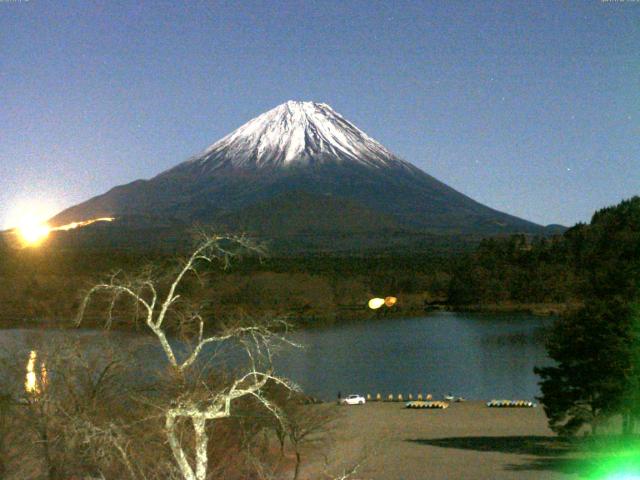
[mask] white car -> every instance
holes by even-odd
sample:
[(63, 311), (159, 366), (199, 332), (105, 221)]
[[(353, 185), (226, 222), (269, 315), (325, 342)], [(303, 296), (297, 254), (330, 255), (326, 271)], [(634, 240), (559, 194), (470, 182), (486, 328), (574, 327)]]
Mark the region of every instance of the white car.
[(346, 405), (361, 405), (365, 404), (366, 401), (364, 397), (360, 395), (354, 394), (348, 396), (341, 400), (341, 404)]

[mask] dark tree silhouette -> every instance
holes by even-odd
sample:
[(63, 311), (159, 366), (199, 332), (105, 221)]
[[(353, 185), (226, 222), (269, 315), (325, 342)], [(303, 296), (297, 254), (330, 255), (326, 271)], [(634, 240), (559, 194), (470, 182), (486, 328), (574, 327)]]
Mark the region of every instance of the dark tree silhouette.
[(547, 351), (557, 365), (534, 369), (541, 378), (541, 400), (551, 428), (559, 434), (574, 434), (584, 425), (590, 425), (593, 433), (597, 433), (597, 426), (604, 419), (623, 410), (623, 399), (631, 368), (631, 360), (628, 347), (630, 342), (628, 323), (630, 319), (629, 309), (622, 303), (592, 302), (587, 306), (558, 320), (554, 325), (547, 339)]

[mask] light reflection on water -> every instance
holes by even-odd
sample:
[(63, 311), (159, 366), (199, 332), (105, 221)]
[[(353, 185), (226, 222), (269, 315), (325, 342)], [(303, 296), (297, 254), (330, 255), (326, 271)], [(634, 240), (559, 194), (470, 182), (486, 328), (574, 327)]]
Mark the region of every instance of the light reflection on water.
[[(553, 319), (524, 315), (475, 315), (455, 313), (436, 313), (420, 318), (349, 322), (333, 326), (294, 332), (290, 337), (296, 342), (305, 345), (305, 349), (288, 349), (279, 353), (275, 363), (279, 374), (290, 378), (302, 387), (306, 393), (325, 400), (334, 399), (338, 393), (404, 394), (432, 393), (436, 399), (448, 393), (472, 399), (512, 398), (533, 399), (540, 391), (532, 367), (549, 363), (544, 348), (542, 331)], [(21, 330), (0, 330), (0, 350), (14, 347), (37, 350), (38, 344), (53, 336), (80, 336), (89, 348), (94, 348), (105, 339), (104, 331)], [(131, 347), (142, 364), (151, 369), (156, 365), (167, 365), (162, 352), (153, 342), (153, 338), (130, 333), (110, 332), (105, 336), (116, 344)]]

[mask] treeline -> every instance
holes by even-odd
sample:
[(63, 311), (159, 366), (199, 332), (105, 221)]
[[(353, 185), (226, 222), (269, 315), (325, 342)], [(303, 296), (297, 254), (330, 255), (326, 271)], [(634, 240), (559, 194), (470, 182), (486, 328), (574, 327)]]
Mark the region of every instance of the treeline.
[[(551, 313), (582, 304), (593, 288), (608, 289), (621, 282), (613, 276), (628, 276), (632, 267), (620, 259), (635, 254), (627, 240), (638, 233), (631, 219), (639, 209), (640, 199), (636, 197), (613, 207), (596, 212), (590, 224), (578, 224), (561, 235), (545, 238), (520, 235), (482, 240), (477, 247), (466, 252), (452, 251), (400, 253), (391, 251), (345, 256), (316, 254), (309, 256), (250, 256), (235, 259), (229, 269), (223, 271), (219, 265), (209, 269), (208, 303), (217, 315), (253, 315), (274, 314), (314, 320), (372, 316), (365, 306), (370, 297), (393, 295), (399, 298), (398, 305), (384, 314), (407, 315), (419, 314), (436, 305), (457, 309), (473, 308), (517, 310), (542, 306), (536, 311)], [(150, 263), (161, 269), (169, 268), (176, 252), (139, 252), (123, 250), (56, 249), (44, 247), (30, 250), (0, 249), (0, 320), (5, 324), (26, 319), (62, 320), (72, 317), (77, 310), (80, 291), (112, 271), (134, 272)], [(592, 265), (599, 265), (598, 272), (608, 272), (605, 277), (590, 274)], [(607, 262), (618, 262), (620, 268), (604, 268)], [(618, 249), (625, 244), (625, 257), (617, 256)]]
[(562, 235), (550, 238), (532, 238), (521, 235), (500, 239), (495, 238), (483, 240), (476, 251), (459, 262), (453, 271), (447, 300), (453, 304), (485, 304), (505, 302), (522, 303), (581, 303), (590, 295), (604, 291), (618, 290), (628, 277), (632, 279), (638, 266), (627, 260), (638, 257), (640, 228), (637, 220), (640, 213), (640, 197), (635, 197), (616, 206), (600, 210), (594, 214), (590, 224), (577, 224)]
[(494, 238), (483, 240), (476, 252), (459, 261), (453, 271), (448, 291), (448, 302), (455, 305), (478, 304), (521, 303), (563, 303), (575, 301), (579, 296), (582, 279), (579, 269), (580, 257), (572, 241), (573, 231), (579, 226), (567, 231), (566, 235), (550, 238), (532, 238), (522, 235), (516, 235), (506, 238)]
[[(293, 319), (328, 322), (340, 318), (368, 317), (372, 314), (366, 307), (367, 300), (373, 296), (401, 295), (402, 299), (399, 306), (383, 313), (400, 315), (424, 312), (425, 302), (445, 302), (450, 279), (450, 259), (444, 256), (419, 254), (398, 256), (387, 255), (340, 257), (336, 256), (276, 257), (267, 255), (260, 258), (254, 255), (236, 258), (225, 271), (220, 263), (205, 270), (206, 287), (201, 293), (212, 314), (219, 317), (281, 315), (289, 315)], [(5, 326), (27, 323), (67, 323), (77, 312), (82, 291), (111, 272), (135, 273), (151, 263), (158, 270), (169, 270), (176, 259), (166, 252), (139, 254), (135, 252), (112, 250), (48, 250), (45, 245), (42, 249), (24, 250), (5, 249), (0, 254), (0, 321)]]

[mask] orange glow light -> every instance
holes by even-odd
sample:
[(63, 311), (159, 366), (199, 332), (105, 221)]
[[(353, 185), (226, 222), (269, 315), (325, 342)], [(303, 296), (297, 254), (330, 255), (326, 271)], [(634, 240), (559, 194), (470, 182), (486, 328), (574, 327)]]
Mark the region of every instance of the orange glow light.
[(16, 230), (22, 242), (26, 246), (36, 246), (42, 243), (49, 235), (51, 229), (47, 223), (40, 221), (34, 217), (24, 217), (15, 229)]
[(67, 231), (87, 226), (99, 222), (111, 222), (116, 219), (112, 217), (104, 217), (77, 222), (73, 222), (68, 224), (56, 227), (51, 227), (45, 222), (39, 220), (34, 216), (25, 216), (14, 229), (20, 239), (21, 243), (26, 247), (34, 247), (38, 246), (49, 236), (51, 232), (58, 231)]

